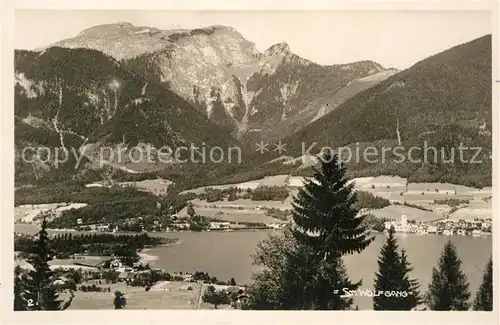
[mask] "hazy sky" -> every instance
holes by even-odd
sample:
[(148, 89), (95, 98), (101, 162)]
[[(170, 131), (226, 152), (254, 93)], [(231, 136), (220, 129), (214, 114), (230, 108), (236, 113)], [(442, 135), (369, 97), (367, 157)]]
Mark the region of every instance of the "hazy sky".
[(196, 28), (211, 25), (228, 25), (234, 27), (248, 40), (255, 43), (258, 49), (262, 51), (275, 43), (286, 41), (294, 53), (320, 64), (334, 64), (365, 60), (373, 60), (387, 67), (406, 68), (420, 60), (454, 46), (491, 33), (491, 18), (489, 12), (427, 12), (403, 11), (399, 12), (377, 11), (323, 11), (319, 12), (303, 11), (270, 11), (264, 12), (250, 11), (93, 11), (31, 10), (33, 11), (17, 11), (15, 18), (15, 46), (19, 49), (33, 49), (46, 46), (62, 39), (75, 36), (82, 30), (96, 25), (120, 22), (129, 22), (135, 25), (155, 27), (162, 29), (183, 28)]

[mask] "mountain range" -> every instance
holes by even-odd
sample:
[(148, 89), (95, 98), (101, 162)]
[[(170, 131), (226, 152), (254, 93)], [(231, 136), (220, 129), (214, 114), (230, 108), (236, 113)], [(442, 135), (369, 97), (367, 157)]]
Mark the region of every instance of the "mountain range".
[[(248, 174), (249, 170), (265, 173), (270, 169), (308, 169), (295, 160), (301, 156), (301, 142), (318, 143), (334, 147), (351, 146), (358, 142), (364, 145), (418, 145), (424, 140), (449, 147), (461, 142), (484, 147), (485, 164), (479, 166), (407, 165), (353, 165), (348, 168), (354, 175), (393, 174), (414, 178), (418, 181), (452, 181), (477, 186), (491, 185), (491, 36), (486, 36), (430, 57), (403, 71), (386, 68), (370, 60), (327, 66), (322, 66), (294, 54), (286, 43), (278, 43), (262, 53), (232, 27), (214, 26), (190, 30), (161, 30), (149, 27), (138, 27), (128, 23), (94, 26), (73, 37), (35, 51), (16, 50), (15, 63), (16, 84), (15, 88), (16, 148), (28, 145), (47, 145), (77, 147), (86, 154), (85, 167), (96, 163), (96, 151), (106, 145), (117, 150), (125, 146), (161, 147), (205, 143), (222, 147), (239, 145), (247, 159), (241, 166), (211, 166), (213, 179), (232, 171)], [(51, 179), (56, 178), (50, 165), (18, 163), (16, 167), (16, 181), (20, 184), (32, 183), (44, 174)], [(272, 142), (282, 140), (288, 144), (286, 156), (256, 155), (251, 147), (257, 141)], [(129, 174), (173, 167), (154, 164), (128, 162), (115, 164)]]
[(332, 110), (345, 100), (396, 73), (395, 69), (386, 69), (376, 62), (366, 61), (328, 66), (321, 66), (294, 54), (285, 42), (274, 45), (262, 53), (257, 50), (255, 45), (247, 40), (233, 28), (225, 26), (213, 26), (191, 30), (161, 30), (148, 27), (137, 27), (127, 23), (121, 23), (93, 27), (83, 31), (74, 38), (63, 40), (53, 45), (70, 48), (89, 48), (101, 51), (116, 59), (148, 80), (164, 86), (190, 102), (212, 120), (240, 139), (253, 138), (274, 139), (292, 134), (301, 127)]

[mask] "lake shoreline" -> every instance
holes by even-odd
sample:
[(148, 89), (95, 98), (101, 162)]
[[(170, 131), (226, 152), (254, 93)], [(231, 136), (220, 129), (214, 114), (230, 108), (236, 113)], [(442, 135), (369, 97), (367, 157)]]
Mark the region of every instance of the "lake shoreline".
[(152, 250), (152, 248), (146, 248), (136, 254), (140, 257), (140, 260), (139, 260), (141, 264), (148, 264), (159, 260), (159, 256), (155, 255), (148, 254), (148, 252)]
[[(168, 272), (195, 272), (201, 270), (224, 281), (234, 278), (238, 284), (248, 284), (252, 282), (252, 275), (261, 270), (260, 266), (253, 265), (252, 255), (255, 255), (258, 243), (265, 239), (273, 231), (263, 231), (259, 232), (245, 232), (241, 233), (229, 232), (218, 233), (204, 232), (196, 234), (187, 232), (179, 233), (180, 244), (176, 245), (170, 245), (154, 248), (144, 253), (158, 258), (150, 261), (150, 266), (164, 269)], [(436, 266), (440, 257), (445, 244), (449, 239), (457, 247), (457, 251), (462, 261), (463, 272), (468, 276), (471, 294), (475, 294), (480, 284), (483, 269), (492, 252), (492, 236), (448, 236), (435, 234), (426, 235), (395, 233), (399, 247), (405, 249), (413, 268), (412, 277), (418, 279), (423, 291), (427, 290), (432, 274), (432, 268)], [(363, 280), (362, 290), (372, 290), (374, 286), (373, 280), (378, 267), (378, 261), (380, 250), (386, 239), (386, 233), (373, 232), (375, 239), (361, 254), (348, 255), (343, 258), (350, 278), (354, 281)], [(372, 305), (372, 297), (357, 296), (354, 301), (363, 310), (370, 310)]]

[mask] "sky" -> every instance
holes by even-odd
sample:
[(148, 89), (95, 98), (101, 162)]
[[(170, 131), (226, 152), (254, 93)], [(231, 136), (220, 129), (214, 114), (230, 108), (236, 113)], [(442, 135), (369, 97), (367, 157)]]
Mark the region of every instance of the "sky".
[(187, 28), (196, 28), (213, 25), (226, 25), (234, 27), (248, 40), (256, 44), (257, 48), (262, 51), (274, 44), (285, 41), (294, 53), (312, 61), (323, 65), (348, 63), (362, 60), (373, 60), (388, 68), (404, 69), (425, 58), (459, 44), (467, 42), (492, 32), (492, 20), (489, 12), (473, 11), (465, 12), (425, 11), (259, 11), (153, 11), (125, 10), (121, 11), (91, 10), (18, 10), (15, 16), (15, 48), (20, 49), (34, 49), (44, 47), (63, 39), (76, 36), (80, 31), (96, 25), (120, 22), (129, 22), (138, 26), (147, 26), (162, 29)]

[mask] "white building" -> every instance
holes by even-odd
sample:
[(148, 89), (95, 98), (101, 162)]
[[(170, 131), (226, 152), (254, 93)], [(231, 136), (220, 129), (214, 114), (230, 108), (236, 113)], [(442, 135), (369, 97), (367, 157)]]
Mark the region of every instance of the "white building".
[(401, 214), (401, 218), (400, 222), (402, 227), (407, 227), (408, 222), (407, 221), (407, 216), (403, 214), (402, 216)]
[(123, 266), (122, 262), (118, 259), (117, 259), (110, 261), (110, 267), (113, 268), (121, 268)]
[(64, 285), (67, 281), (68, 283), (68, 279), (66, 277), (62, 276), (60, 277), (55, 280), (54, 280), (53, 284), (56, 285)]
[(472, 235), (475, 236), (480, 236), (482, 233), (482, 231), (478, 229), (475, 229), (472, 231)]
[(270, 228), (277, 229), (281, 228), (281, 225), (277, 223), (267, 223), (266, 226)]
[(427, 229), (427, 233), (432, 234), (438, 233), (437, 232), (437, 228), (438, 227), (434, 226), (429, 225)]
[(213, 229), (228, 229), (230, 226), (230, 222), (210, 222), (210, 228)]
[(401, 215), (400, 220), (400, 222), (385, 222), (384, 225), (386, 229), (390, 229), (392, 225), (394, 228), (395, 232), (402, 232), (406, 233), (410, 231), (409, 230), (408, 217), (405, 215)]
[(448, 229), (446, 229), (443, 231), (443, 235), (445, 235), (449, 236), (453, 235), (453, 231)]
[(107, 225), (100, 225), (102, 226), (98, 226), (97, 229), (97, 230), (101, 232), (105, 232), (109, 231), (109, 226)]

